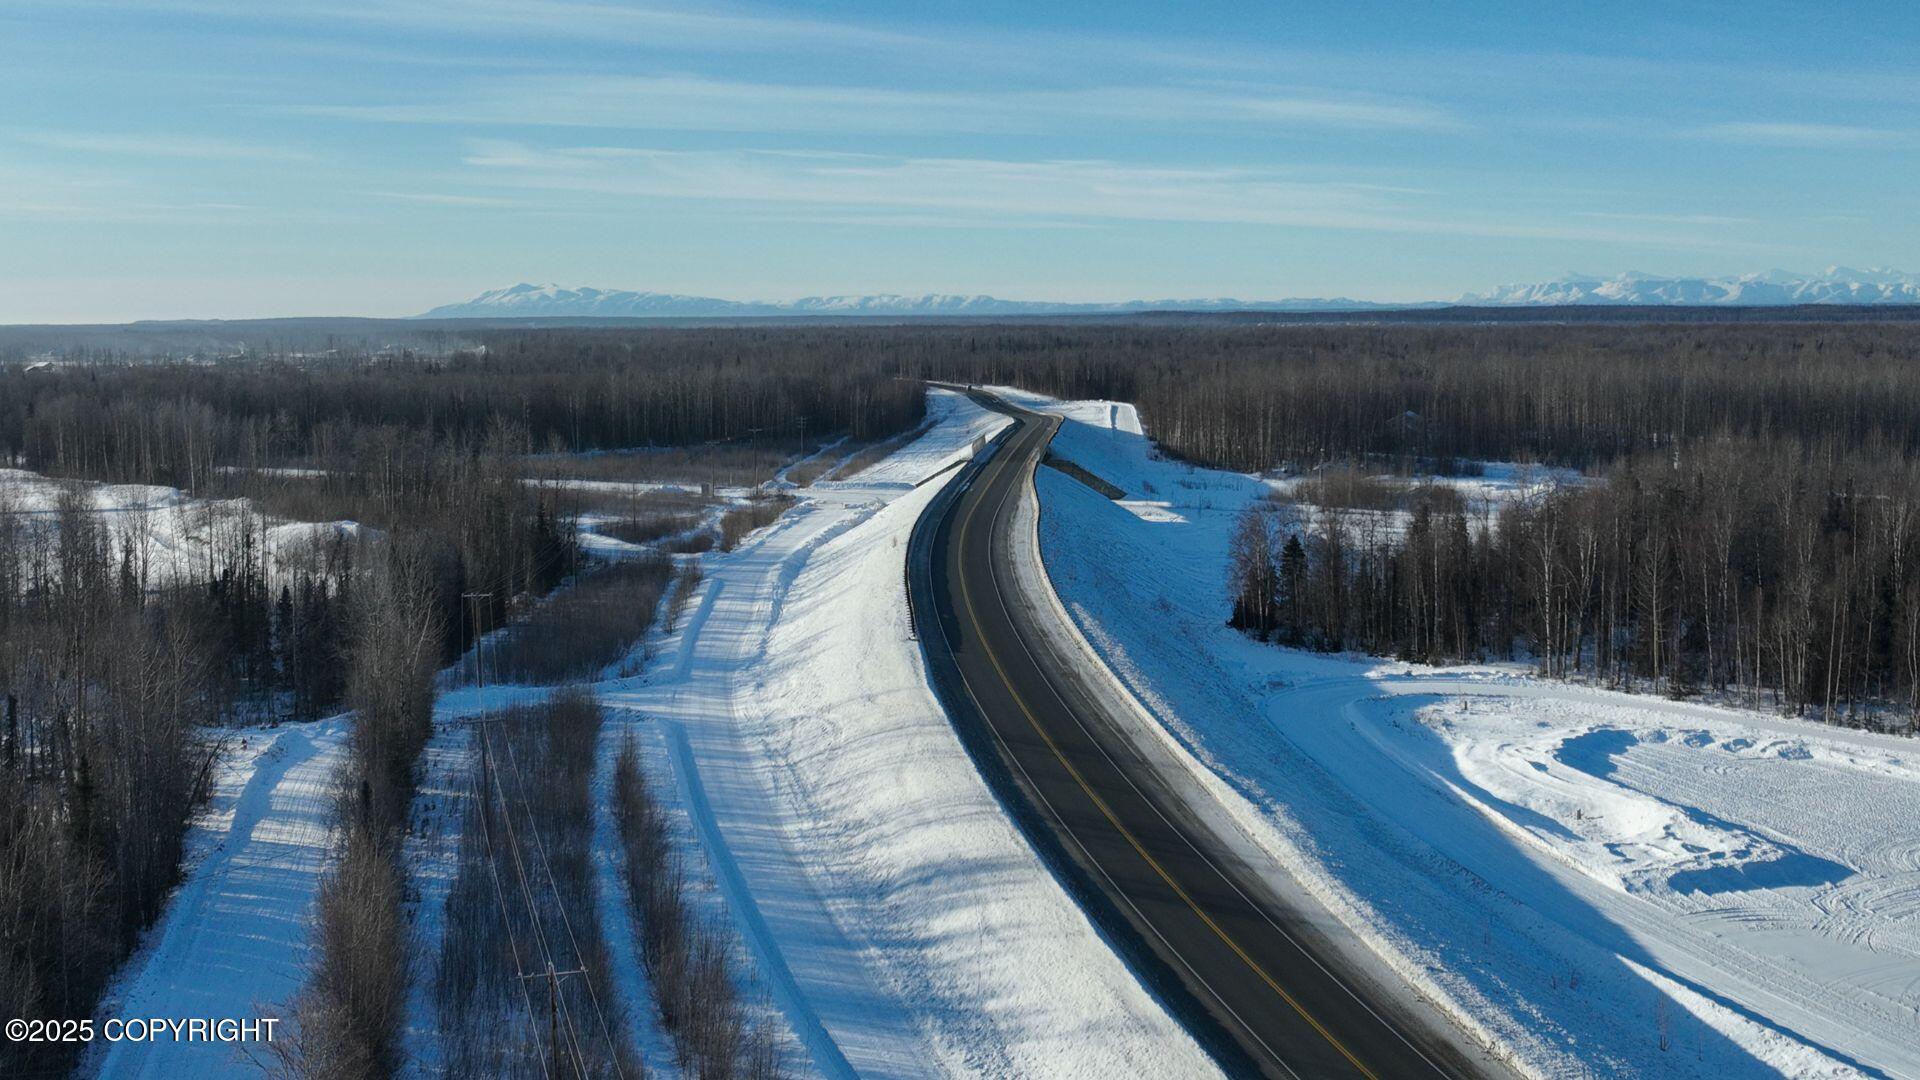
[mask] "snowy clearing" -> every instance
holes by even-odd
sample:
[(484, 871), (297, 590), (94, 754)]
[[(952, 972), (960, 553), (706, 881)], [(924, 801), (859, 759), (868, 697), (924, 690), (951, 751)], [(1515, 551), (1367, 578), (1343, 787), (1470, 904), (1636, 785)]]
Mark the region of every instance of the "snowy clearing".
[(17, 515), (30, 530), (39, 530), (50, 539), (57, 528), (61, 495), (69, 489), (80, 494), (82, 508), (100, 515), (116, 545), (115, 558), (129, 546), (151, 585), (162, 586), (197, 575), (204, 577), (213, 561), (238, 550), (244, 531), (264, 532), (268, 569), (276, 574), (296, 568), (305, 557), (336, 536), (352, 541), (363, 527), (352, 521), (318, 523), (289, 521), (263, 516), (245, 499), (204, 500), (167, 486), (66, 481), (24, 470), (0, 468), (0, 513)]
[(1920, 744), (1753, 713), (1594, 690), (1536, 679), (1511, 666), (1431, 668), (1353, 657), (1319, 657), (1256, 643), (1225, 627), (1225, 548), (1234, 512), (1267, 489), (1263, 481), (1158, 459), (1129, 404), (1058, 402), (1008, 390), (1009, 398), (1068, 417), (1054, 449), (1129, 494), (1117, 503), (1058, 471), (1041, 469), (1039, 540), (1047, 571), (1075, 625), (1143, 706), (1137, 739), (1190, 776), (1293, 891), (1309, 892), (1395, 973), (1526, 1070), (1563, 1075), (1920, 1075), (1920, 751)]

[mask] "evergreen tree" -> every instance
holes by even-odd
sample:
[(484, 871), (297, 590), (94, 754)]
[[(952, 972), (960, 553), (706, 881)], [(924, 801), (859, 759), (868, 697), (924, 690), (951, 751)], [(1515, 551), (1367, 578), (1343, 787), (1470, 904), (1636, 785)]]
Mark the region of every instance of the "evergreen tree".
[(1282, 548), (1278, 578), (1277, 621), (1281, 643), (1298, 646), (1304, 641), (1305, 616), (1303, 611), (1309, 570), (1306, 550), (1297, 533), (1290, 533)]

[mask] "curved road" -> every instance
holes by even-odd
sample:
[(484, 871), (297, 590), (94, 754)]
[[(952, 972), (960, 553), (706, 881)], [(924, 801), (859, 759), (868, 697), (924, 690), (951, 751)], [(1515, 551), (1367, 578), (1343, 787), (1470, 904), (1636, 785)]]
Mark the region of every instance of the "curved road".
[(1339, 971), (1339, 958), (1314, 946), (1315, 934), (1221, 844), (1117, 732), (1071, 666), (1050, 648), (1029, 607), (1016, 593), (1009, 533), (1016, 507), (1060, 420), (1013, 407), (993, 395), (970, 390), (975, 400), (1016, 420), (935, 500), (914, 530), (908, 561), (909, 597), (934, 684), (973, 759), (1028, 836), (1146, 984), (1171, 1008), (1230, 1075), (1403, 1077), (1468, 1076), (1478, 1072), (1443, 1034), (1401, 1002), (1370, 999), (1367, 980)]

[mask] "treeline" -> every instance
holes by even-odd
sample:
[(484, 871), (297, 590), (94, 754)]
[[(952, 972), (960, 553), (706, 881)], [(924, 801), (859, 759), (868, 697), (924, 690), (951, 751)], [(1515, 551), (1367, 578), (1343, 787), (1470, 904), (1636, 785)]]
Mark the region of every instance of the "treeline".
[(351, 520), (390, 537), (406, 537), (412, 545), (441, 627), (437, 653), (446, 662), (465, 651), (477, 637), (504, 622), (520, 607), (574, 573), (580, 562), (577, 527), (564, 491), (527, 485), (520, 476), (519, 461), (527, 443), (524, 430), (503, 421), (477, 441), (434, 442), (419, 432), (387, 425), (359, 427), (350, 442), (328, 453), (321, 468), (306, 471), (236, 470), (217, 474), (208, 487), (223, 496), (241, 497), (262, 511), (281, 518), (306, 521)]
[(1282, 644), (1326, 650), (1355, 649), (1425, 661), (1529, 655), (1549, 676), (1584, 676), (1622, 687), (1649, 686), (1680, 697), (1704, 690), (1837, 723), (1920, 731), (1920, 470), (1913, 461), (1756, 456), (1737, 445), (1719, 445), (1682, 457), (1637, 455), (1598, 477), (1510, 503), (1493, 519), (1475, 516), (1448, 488), (1419, 488), (1401, 514), (1316, 507), (1308, 520), (1273, 503), (1251, 507), (1236, 524), (1229, 553), (1233, 624)]
[(803, 431), (877, 440), (910, 429), (922, 417), (920, 378), (1013, 384), (1064, 397), (1101, 397), (1136, 402), (1162, 447), (1200, 462), (1250, 471), (1364, 455), (1443, 462), (1453, 458), (1532, 460), (1597, 468), (1625, 454), (1713, 437), (1794, 438), (1805, 444), (1910, 453), (1920, 449), (1920, 335), (1900, 322), (1445, 325), (1172, 325), (1128, 324), (480, 331), (481, 348), (443, 360), (241, 360), (212, 364), (91, 365), (0, 372), (0, 449), (41, 471), (197, 487), (213, 470), (335, 458), (369, 418), (437, 442), (482, 441), (501, 420), (520, 426), (530, 447), (575, 450), (749, 439), (798, 441)]
[[(108, 543), (96, 530), (84, 530), (59, 545), (41, 576), (0, 593), (0, 695), (5, 714), (0, 736), (0, 1013), (26, 1019), (86, 1018), (112, 972), (157, 914), (176, 876), (184, 827), (214, 748), (201, 736), (201, 726), (219, 715), (207, 642), (212, 633), (203, 595), (147, 596), (123, 588)], [(72, 1045), (10, 1041), (0, 1046), (0, 1074), (24, 1075), (58, 1071), (72, 1061)], [(18, 555), (6, 517), (0, 514), (0, 575)]]
[[(922, 387), (895, 377), (895, 360), (860, 335), (771, 331), (640, 331), (630, 330), (487, 331), (479, 348), (447, 359), (239, 359), (215, 364), (63, 365), (53, 369), (0, 371), (0, 442), (11, 462), (52, 475), (176, 486), (206, 498), (244, 497), (265, 514), (300, 521), (349, 520), (384, 531), (414, 532), (433, 540), (424, 556), (444, 631), (443, 657), (449, 659), (508, 618), (519, 599), (541, 594), (573, 571), (579, 559), (568, 493), (525, 484), (529, 454), (539, 451), (707, 444), (797, 452), (808, 437), (836, 431), (871, 440), (913, 428), (925, 413)], [(262, 628), (282, 614), (321, 628), (304, 658), (339, 654), (338, 624), (320, 617), (330, 598), (297, 582), (271, 582), (263, 595), (236, 581), (235, 609)], [(299, 695), (304, 713), (330, 701), (338, 689), (302, 681)], [(247, 646), (256, 653), (269, 635), (262, 631)]]
[[(233, 678), (224, 684), (256, 694), (256, 711), (265, 716), (308, 720), (339, 704), (350, 631), (347, 616), (359, 542), (350, 530), (319, 528), (270, 550), (269, 520), (355, 522), (377, 541), (402, 540), (437, 616), (436, 656), (447, 662), (575, 572), (582, 562), (577, 529), (566, 491), (527, 485), (517, 471), (525, 437), (504, 423), (478, 444), (433, 444), (416, 434), (387, 426), (366, 427), (334, 468), (301, 472), (268, 470), (222, 472), (207, 487), (212, 498), (186, 511), (127, 510), (110, 516), (128, 524), (111, 538), (76, 494), (72, 507), (42, 537), (103, 536), (104, 554), (124, 591), (139, 593), (155, 585), (145, 556), (156, 515), (172, 513), (175, 527), (194, 530), (203, 557), (168, 569), (204, 588), (212, 655)], [(26, 571), (43, 562), (44, 541), (25, 547)]]
[(1170, 328), (1106, 326), (926, 330), (897, 344), (905, 372), (963, 381), (1013, 384), (1059, 397), (1131, 400), (1161, 447), (1197, 462), (1246, 472), (1367, 456), (1435, 465), (1453, 459), (1532, 460), (1584, 468), (1603, 466), (1626, 454), (1711, 438), (1792, 439), (1803, 445), (1902, 455), (1920, 451), (1920, 337), (1909, 324), (1829, 324), (1762, 325), (1291, 326)]
[(628, 330), (500, 331), (483, 334), (483, 348), (444, 360), (235, 360), (214, 364), (77, 365), (0, 372), (0, 445), (14, 462), (52, 474), (163, 484), (199, 491), (221, 469), (339, 461), (373, 424), (436, 444), (478, 444), (505, 422), (517, 426), (530, 446), (544, 450), (581, 450), (751, 440), (800, 446), (805, 435), (838, 432), (867, 440), (911, 428), (924, 414), (921, 387), (897, 379), (892, 356), (859, 333), (825, 335), (764, 329), (723, 331)]

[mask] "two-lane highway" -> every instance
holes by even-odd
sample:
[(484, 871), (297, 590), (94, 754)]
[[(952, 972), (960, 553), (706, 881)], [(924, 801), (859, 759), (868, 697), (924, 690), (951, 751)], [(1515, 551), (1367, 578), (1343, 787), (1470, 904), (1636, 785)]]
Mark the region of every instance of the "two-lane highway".
[(909, 592), (934, 683), (974, 760), (1028, 835), (1142, 978), (1232, 1075), (1406, 1077), (1471, 1075), (1478, 1070), (1405, 1001), (1368, 1001), (1365, 980), (1339, 973), (1339, 964), (1254, 874), (1228, 854), (1206, 826), (1131, 748), (1067, 660), (1047, 645), (1032, 606), (1018, 596), (1011, 534), (1016, 508), (1060, 420), (1012, 407), (997, 397), (974, 391), (975, 400), (1015, 418), (983, 461), (974, 463), (943, 491), (916, 528), (909, 554)]

